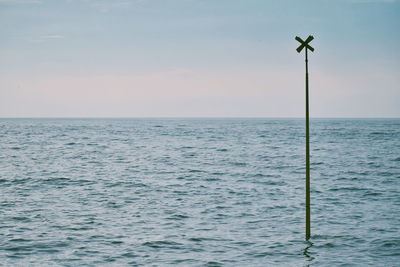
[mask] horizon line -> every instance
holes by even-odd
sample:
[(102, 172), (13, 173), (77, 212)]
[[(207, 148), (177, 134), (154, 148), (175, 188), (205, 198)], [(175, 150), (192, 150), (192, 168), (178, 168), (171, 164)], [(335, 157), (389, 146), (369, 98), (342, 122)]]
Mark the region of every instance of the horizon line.
[[(305, 119), (305, 117), (286, 117), (250, 116), (219, 116), (190, 116), (186, 117), (182, 116), (61, 116), (59, 117), (43, 116), (27, 117), (19, 116), (17, 117), (0, 117), (0, 119)], [(310, 119), (400, 119), (400, 117), (389, 116), (385, 117), (337, 117), (331, 116), (333, 117), (310, 117)]]

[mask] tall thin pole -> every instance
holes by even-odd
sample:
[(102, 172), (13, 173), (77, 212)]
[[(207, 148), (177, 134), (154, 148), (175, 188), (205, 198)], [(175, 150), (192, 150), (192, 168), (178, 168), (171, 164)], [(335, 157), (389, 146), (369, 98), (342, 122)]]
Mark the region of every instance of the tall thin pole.
[(295, 50), (299, 53), (305, 48), (305, 56), (306, 78), (305, 76), (306, 98), (306, 128), (306, 184), (305, 188), (306, 194), (305, 196), (306, 216), (305, 234), (306, 240), (309, 240), (311, 236), (311, 225), (310, 192), (310, 152), (309, 129), (309, 97), (308, 62), (308, 50), (313, 51), (315, 49), (308, 44), (315, 38), (310, 34), (304, 42), (300, 37), (296, 36), (295, 39), (302, 44)]
[(306, 80), (306, 133), (306, 202), (305, 200), (306, 206), (306, 240), (309, 240), (311, 235), (311, 223), (310, 200), (310, 153), (309, 130), (309, 94), (308, 71), (308, 49), (309, 48), (305, 47), (305, 52)]

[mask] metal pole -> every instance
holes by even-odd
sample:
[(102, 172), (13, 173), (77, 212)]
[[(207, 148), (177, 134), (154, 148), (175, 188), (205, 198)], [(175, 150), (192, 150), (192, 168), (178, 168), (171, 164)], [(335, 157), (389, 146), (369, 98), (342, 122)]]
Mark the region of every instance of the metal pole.
[(306, 192), (306, 198), (305, 202), (306, 206), (306, 240), (309, 240), (311, 235), (311, 224), (310, 201), (310, 153), (309, 130), (309, 95), (308, 72), (308, 49), (309, 48), (305, 47), (305, 53), (306, 75), (306, 188), (305, 186)]

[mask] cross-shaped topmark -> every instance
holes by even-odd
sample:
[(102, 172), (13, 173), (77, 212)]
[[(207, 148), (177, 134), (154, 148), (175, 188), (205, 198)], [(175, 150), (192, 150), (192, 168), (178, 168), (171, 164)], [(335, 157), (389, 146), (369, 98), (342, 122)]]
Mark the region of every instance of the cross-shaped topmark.
[(304, 42), (300, 37), (297, 36), (294, 38), (302, 44), (296, 49), (298, 53), (300, 53), (304, 47), (305, 47), (313, 52), (314, 50), (315, 49), (308, 44), (314, 39), (314, 37), (310, 35)]

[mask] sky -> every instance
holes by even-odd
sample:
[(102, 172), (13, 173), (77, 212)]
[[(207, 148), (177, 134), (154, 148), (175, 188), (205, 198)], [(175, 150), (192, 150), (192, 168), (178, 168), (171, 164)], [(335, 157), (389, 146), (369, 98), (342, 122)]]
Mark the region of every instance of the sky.
[(0, 0), (0, 117), (304, 117), (305, 97), (304, 93), (305, 77), (304, 54), (295, 51), (299, 44), (293, 37), (298, 36), (304, 39), (311, 34), (316, 38), (310, 43), (316, 50), (309, 54), (310, 88), (310, 117), (400, 117), (400, 1), (390, 0), (145, 0)]

